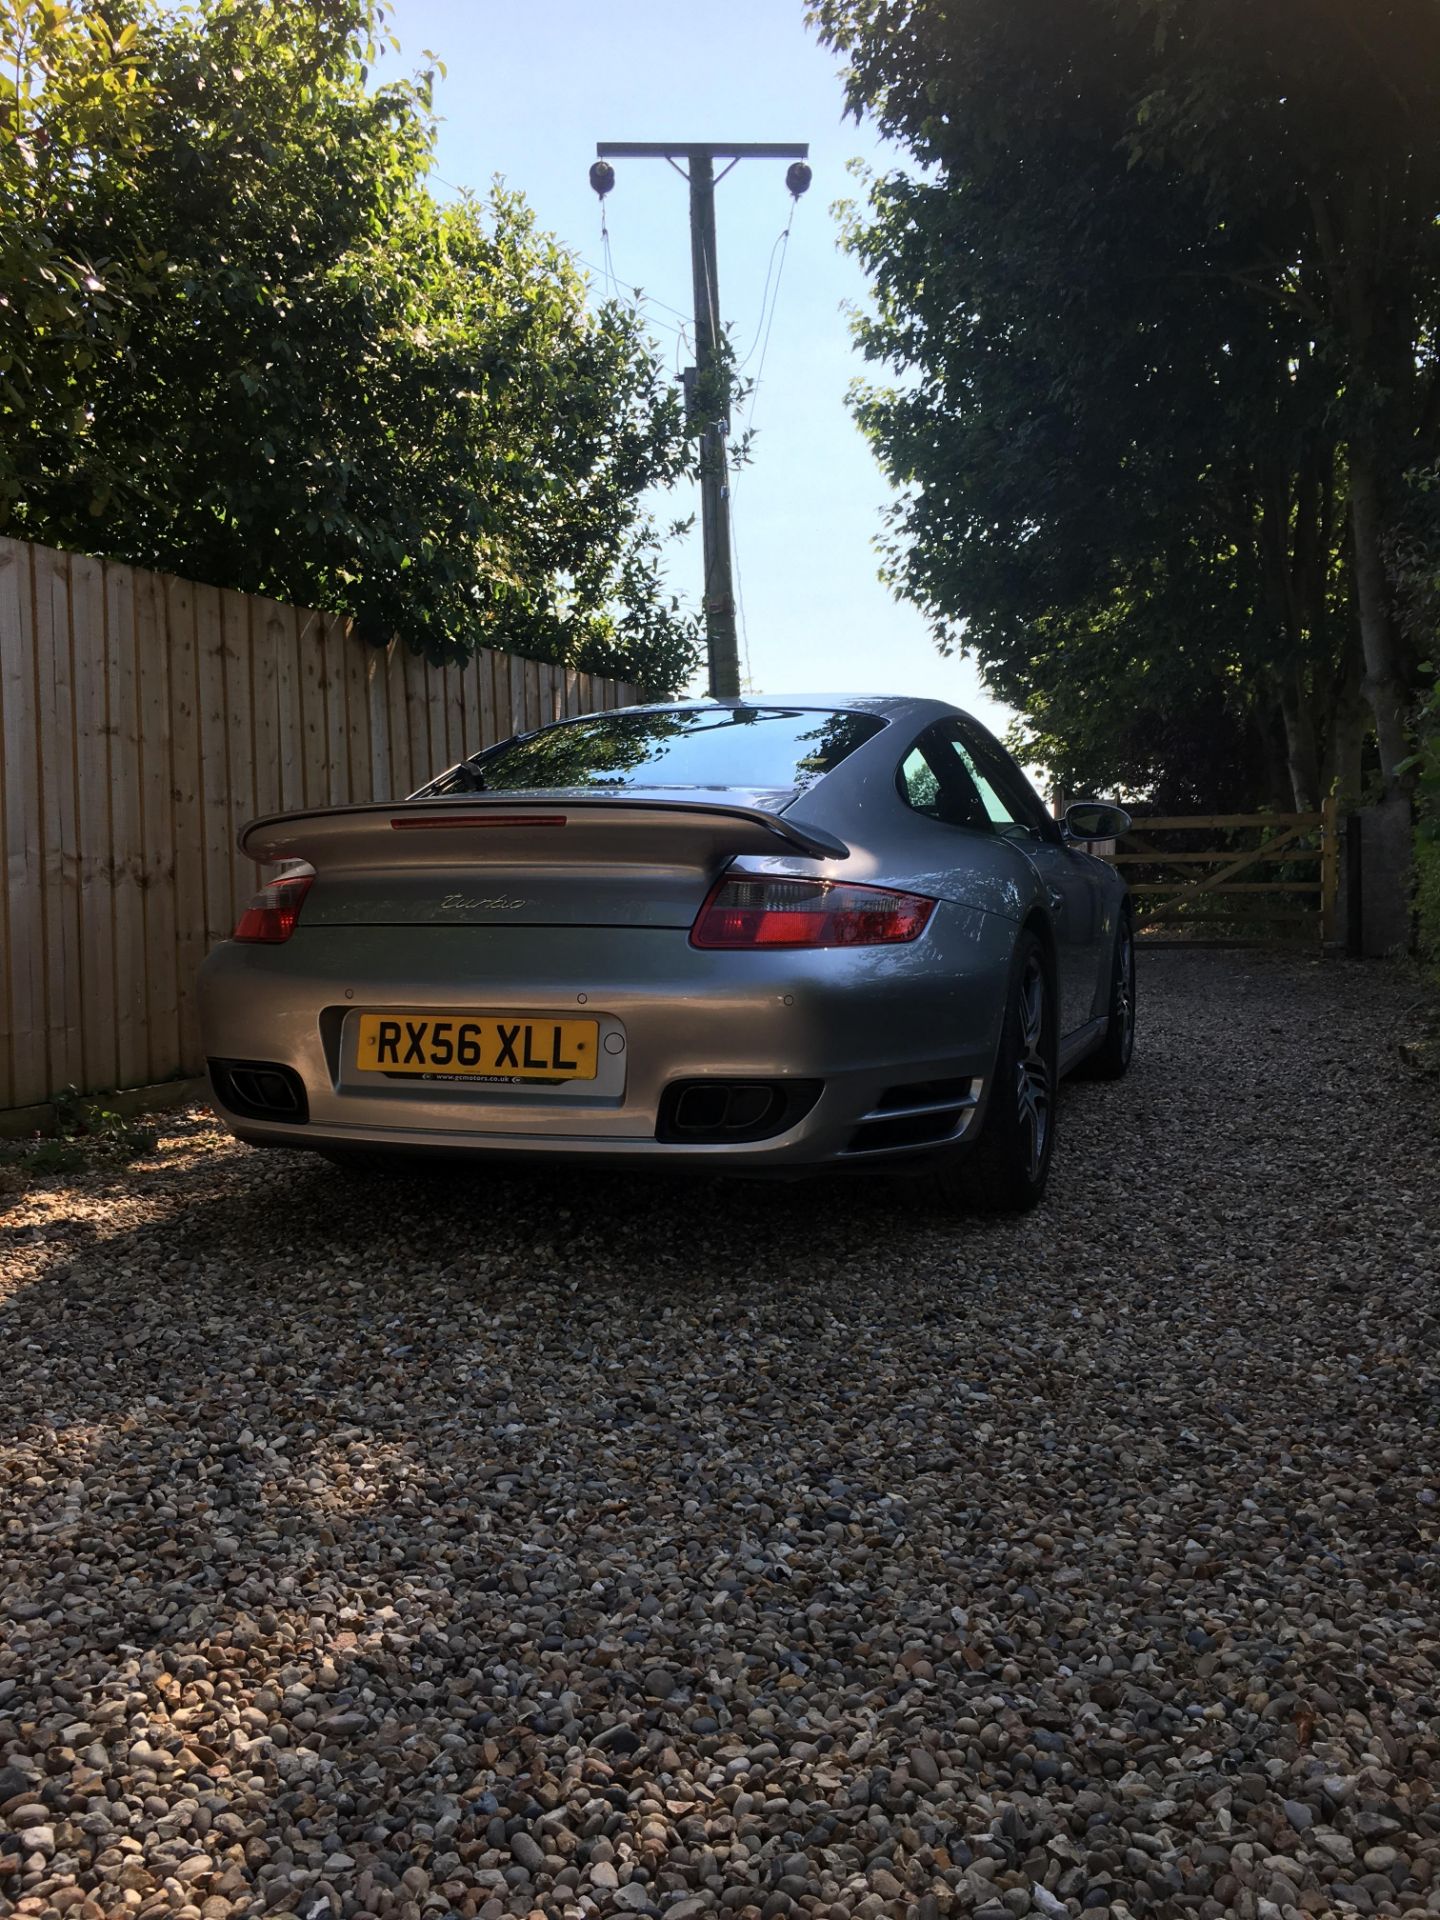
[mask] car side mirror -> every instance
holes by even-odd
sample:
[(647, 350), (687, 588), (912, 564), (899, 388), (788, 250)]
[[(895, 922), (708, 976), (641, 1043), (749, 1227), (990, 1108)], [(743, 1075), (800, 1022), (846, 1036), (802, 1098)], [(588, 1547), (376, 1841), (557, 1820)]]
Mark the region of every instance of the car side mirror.
[(1131, 827), (1131, 816), (1122, 808), (1113, 804), (1096, 802), (1079, 802), (1067, 807), (1064, 817), (1065, 831), (1070, 838), (1081, 842), (1114, 839), (1128, 832)]

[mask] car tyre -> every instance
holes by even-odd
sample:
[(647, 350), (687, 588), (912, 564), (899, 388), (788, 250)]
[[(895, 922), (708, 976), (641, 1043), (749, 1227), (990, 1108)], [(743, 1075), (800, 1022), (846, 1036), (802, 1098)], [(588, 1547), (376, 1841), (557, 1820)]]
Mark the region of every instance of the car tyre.
[(1133, 1053), (1135, 1030), (1135, 939), (1132, 915), (1127, 906), (1122, 910), (1113, 954), (1107, 1024), (1103, 1039), (1078, 1067), (1077, 1077), (1099, 1080), (1117, 1080), (1127, 1073)]
[(949, 1209), (994, 1214), (1028, 1212), (1042, 1200), (1054, 1151), (1058, 1081), (1058, 1029), (1054, 971), (1043, 942), (1028, 929), (1019, 935), (989, 1101), (980, 1135), (958, 1158), (933, 1174), (932, 1198)]

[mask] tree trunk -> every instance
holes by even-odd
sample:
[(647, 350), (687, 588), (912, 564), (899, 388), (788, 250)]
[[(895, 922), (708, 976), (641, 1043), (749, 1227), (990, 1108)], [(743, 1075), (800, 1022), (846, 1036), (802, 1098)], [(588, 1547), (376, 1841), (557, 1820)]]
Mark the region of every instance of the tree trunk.
[(1365, 443), (1353, 444), (1350, 453), (1349, 490), (1355, 561), (1355, 585), (1365, 669), (1363, 690), (1374, 716), (1380, 753), (1383, 788), (1387, 795), (1401, 789), (1403, 777), (1396, 771), (1409, 752), (1405, 721), (1407, 702), (1395, 632), (1390, 614), (1382, 552), (1382, 520), (1375, 450)]
[(1332, 755), (1334, 768), (1334, 790), (1340, 810), (1347, 813), (1359, 805), (1363, 786), (1363, 751), (1370, 724), (1369, 710), (1357, 684), (1353, 692), (1339, 701), (1333, 722), (1334, 732)]
[(1289, 811), (1293, 800), (1282, 725), (1278, 714), (1267, 708), (1256, 715), (1256, 725), (1262, 747), (1268, 803), (1274, 811), (1282, 813)]
[(1341, 812), (1351, 811), (1361, 802), (1363, 782), (1363, 747), (1370, 729), (1370, 712), (1362, 691), (1362, 664), (1358, 634), (1349, 634), (1338, 665), (1339, 671), (1326, 731), (1326, 750), (1322, 764), (1322, 785), (1325, 793), (1334, 792)]
[(1296, 671), (1281, 676), (1280, 704), (1285, 736), (1287, 767), (1295, 810), (1301, 812), (1316, 811), (1320, 803), (1320, 779), (1318, 743), (1310, 703)]
[(1347, 441), (1348, 490), (1355, 565), (1354, 578), (1365, 669), (1363, 691), (1374, 715), (1385, 795), (1402, 790), (1404, 778), (1396, 771), (1407, 756), (1406, 713), (1408, 702), (1402, 647), (1390, 614), (1382, 547), (1384, 524), (1381, 483), (1385, 421), (1391, 445), (1402, 445), (1410, 424), (1400, 416), (1408, 361), (1413, 375), (1413, 330), (1402, 326), (1394, 290), (1384, 270), (1382, 237), (1392, 212), (1390, 180), (1373, 166), (1351, 168), (1335, 209), (1318, 190), (1310, 194), (1318, 244), (1330, 287), (1333, 316), (1344, 342), (1348, 388), (1358, 405), (1371, 409), (1371, 418)]

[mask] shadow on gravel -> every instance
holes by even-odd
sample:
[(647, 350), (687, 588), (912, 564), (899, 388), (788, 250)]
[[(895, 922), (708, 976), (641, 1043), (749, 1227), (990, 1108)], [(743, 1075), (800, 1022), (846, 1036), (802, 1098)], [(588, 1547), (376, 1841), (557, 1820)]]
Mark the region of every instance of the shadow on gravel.
[(263, 1249), (267, 1262), (281, 1248), (292, 1271), (313, 1263), (368, 1261), (379, 1224), (388, 1241), (403, 1236), (408, 1259), (371, 1275), (377, 1291), (414, 1303), (417, 1279), (442, 1260), (449, 1279), (464, 1268), (476, 1286), (530, 1262), (547, 1288), (583, 1279), (602, 1284), (612, 1275), (614, 1248), (639, 1256), (621, 1278), (629, 1291), (673, 1287), (676, 1261), (697, 1282), (696, 1247), (719, 1263), (715, 1284), (728, 1293), (740, 1271), (758, 1267), (766, 1255), (794, 1259), (801, 1235), (855, 1251), (854, 1233), (883, 1254), (885, 1232), (897, 1225), (944, 1234), (1022, 1231), (1020, 1221), (959, 1220), (924, 1206), (917, 1188), (902, 1175), (826, 1172), (794, 1178), (513, 1167), (417, 1158), (374, 1170), (342, 1169), (308, 1153), (241, 1149), (218, 1169), (213, 1158), (186, 1167), (124, 1172), (86, 1184), (92, 1201), (161, 1201), (155, 1214), (140, 1226), (112, 1232), (62, 1209), (41, 1226), (0, 1224), (0, 1255), (30, 1253), (32, 1273), (0, 1309), (0, 1343), (16, 1301), (41, 1289), (74, 1289), (78, 1267), (102, 1262), (109, 1295), (115, 1272), (145, 1269), (146, 1285), (162, 1282), (175, 1262), (229, 1250), (238, 1297), (247, 1297), (247, 1250)]

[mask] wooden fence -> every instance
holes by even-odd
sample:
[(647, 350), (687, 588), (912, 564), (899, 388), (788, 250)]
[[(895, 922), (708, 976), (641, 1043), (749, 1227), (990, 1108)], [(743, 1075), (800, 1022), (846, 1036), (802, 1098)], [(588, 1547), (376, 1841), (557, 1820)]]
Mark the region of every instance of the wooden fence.
[(399, 797), (477, 747), (556, 717), (633, 703), (631, 687), (502, 652), (482, 651), (463, 666), (432, 667), (395, 644), (381, 652), (355, 639), (345, 619), (86, 557), (0, 538), (0, 1109), (40, 1102), (69, 1085), (85, 1091), (144, 1084), (201, 1069), (193, 1000), (196, 968), (211, 943), (227, 934), (257, 872), (235, 847), (238, 826), (266, 811)]

